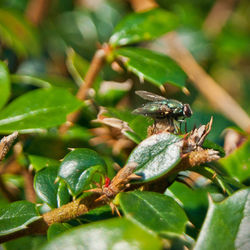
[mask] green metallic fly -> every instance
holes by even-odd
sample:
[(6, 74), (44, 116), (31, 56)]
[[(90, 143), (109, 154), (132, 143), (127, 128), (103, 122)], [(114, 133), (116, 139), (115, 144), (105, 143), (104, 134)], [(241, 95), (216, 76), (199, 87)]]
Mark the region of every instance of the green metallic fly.
[(172, 122), (177, 130), (178, 130), (178, 125), (180, 122), (184, 122), (184, 119), (189, 117), (192, 115), (192, 111), (189, 105), (190, 104), (184, 104), (176, 100), (172, 99), (166, 99), (165, 97), (157, 95), (156, 94), (145, 91), (136, 91), (135, 93), (145, 100), (151, 101), (138, 108), (133, 111), (134, 114), (141, 114), (145, 116), (148, 116), (152, 118), (157, 122), (165, 120), (168, 120)]

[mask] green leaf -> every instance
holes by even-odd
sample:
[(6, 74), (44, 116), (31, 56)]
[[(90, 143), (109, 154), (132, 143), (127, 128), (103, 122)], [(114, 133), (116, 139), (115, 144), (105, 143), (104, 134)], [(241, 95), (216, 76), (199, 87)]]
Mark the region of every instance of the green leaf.
[(154, 235), (149, 233), (141, 228), (135, 224), (125, 219), (119, 218), (112, 219), (93, 223), (86, 225), (79, 226), (67, 232), (56, 238), (44, 247), (42, 248), (43, 250), (66, 249), (76, 250), (77, 249), (96, 249), (100, 250), (109, 249), (155, 249), (153, 250), (162, 249), (161, 244), (158, 238)]
[(65, 180), (71, 191), (74, 196), (79, 194), (88, 187), (91, 182), (96, 174), (105, 174), (106, 170), (106, 166), (104, 160), (94, 151), (86, 148), (78, 148), (67, 154), (60, 166), (58, 176)]
[(73, 227), (70, 224), (66, 223), (54, 223), (56, 224), (52, 224), (49, 228), (47, 233), (47, 237), (49, 241), (50, 241), (57, 237), (63, 233), (67, 231)]
[(0, 96), (0, 109), (5, 105), (8, 100), (8, 99), (10, 95), (10, 81), (9, 72), (7, 67), (6, 64), (1, 61), (0, 62)]
[(39, 249), (41, 245), (45, 244), (47, 241), (45, 236), (25, 236), (27, 237), (22, 237), (18, 239), (12, 240), (3, 244), (4, 249), (7, 250), (35, 250)]
[(32, 85), (38, 87), (44, 88), (53, 87), (59, 87), (64, 88), (70, 91), (71, 90), (76, 90), (76, 86), (75, 86), (74, 82), (65, 77), (55, 75), (33, 76), (34, 75), (20, 74), (11, 74), (10, 78), (12, 83), (20, 84), (21, 83), (27, 85)]
[(217, 144), (212, 141), (206, 139), (203, 144), (202, 147), (206, 149), (213, 149), (219, 152), (220, 157), (224, 157), (225, 156), (225, 152), (223, 148), (222, 146), (221, 148), (221, 146)]
[(119, 46), (126, 45), (143, 41), (150, 40), (154, 39), (172, 30), (177, 28), (178, 24), (178, 20), (176, 16), (160, 8), (156, 8), (145, 12), (135, 13), (128, 16), (119, 23), (116, 27), (113, 34), (110, 39), (109, 43), (113, 46)]
[(25, 228), (31, 223), (39, 219), (40, 217), (37, 211), (35, 204), (31, 203), (27, 201), (18, 201), (7, 205), (1, 206), (0, 209), (0, 235), (6, 235), (20, 230)]
[(194, 250), (207, 249), (248, 249), (250, 242), (249, 228), (250, 214), (250, 188), (237, 192), (222, 202), (216, 203), (211, 200), (205, 221), (203, 225), (196, 244)]
[(227, 157), (219, 159), (219, 164), (220, 164), (224, 167), (231, 177), (238, 179), (241, 182), (249, 178), (250, 178), (250, 159), (249, 155), (250, 149), (250, 141), (248, 140), (242, 145), (229, 155)]
[(2, 42), (11, 48), (16, 52), (18, 56), (23, 57), (23, 56), (27, 57), (29, 55), (38, 55), (40, 51), (40, 45), (39, 40), (35, 31), (22, 16), (17, 13), (13, 11), (0, 8), (0, 37)]
[(140, 79), (144, 79), (156, 85), (156, 86), (160, 86), (166, 83), (170, 83), (171, 84), (181, 88), (185, 86), (186, 75), (178, 65), (169, 57), (160, 53), (145, 49), (141, 48), (136, 48), (129, 47), (125, 48), (121, 48), (115, 51), (115, 55), (117, 59), (124, 63), (124, 65), (127, 69), (127, 70), (132, 72), (137, 75)]
[(195, 226), (194, 230), (197, 231), (200, 229), (205, 217), (208, 205), (208, 189), (204, 188), (191, 189), (184, 184), (179, 182), (175, 182), (166, 190), (165, 194), (170, 196), (176, 200), (184, 209), (189, 219)]
[(55, 166), (55, 167), (60, 165), (60, 162), (54, 159), (49, 158), (30, 154), (29, 156), (28, 154), (28, 158), (33, 169), (38, 172), (39, 171), (46, 167), (51, 167)]
[[(69, 49), (67, 52), (67, 58), (66, 65), (68, 70), (79, 87), (83, 83), (85, 76), (88, 71), (90, 64), (89, 62), (78, 54), (72, 49)], [(102, 80), (100, 77), (101, 76), (97, 76), (94, 82), (94, 85), (99, 85)]]
[(4, 109), (0, 112), (0, 133), (7, 133), (15, 131), (25, 132), (29, 132), (33, 130), (47, 128), (59, 125), (66, 121), (66, 115), (71, 112), (75, 110), (81, 106), (81, 102), (74, 97), (67, 91), (63, 89), (55, 88), (51, 88), (47, 89), (41, 89), (32, 91), (17, 98)]
[(158, 178), (164, 175), (170, 171), (178, 164), (181, 159), (180, 154), (180, 147), (177, 142), (181, 139), (177, 136), (169, 133), (161, 133), (152, 136), (148, 138), (139, 144), (133, 151), (129, 157), (128, 162), (136, 162), (138, 165), (136, 171), (135, 169), (135, 174), (142, 176), (142, 179), (139, 180), (139, 182), (147, 182)]
[(151, 192), (147, 192), (135, 191), (133, 192), (120, 193), (118, 199), (123, 212), (124, 212), (126, 217), (134, 222), (139, 225), (144, 226), (153, 231), (157, 233), (162, 235), (173, 234), (177, 234), (181, 235), (185, 230), (185, 226), (188, 220), (186, 216), (184, 211), (173, 198), (167, 196), (162, 194)]
[(60, 180), (57, 192), (57, 207), (60, 207), (70, 202), (70, 197), (71, 199), (66, 183), (62, 180)]
[(43, 169), (37, 173), (36, 174), (34, 180), (34, 187), (37, 195), (40, 199), (46, 203), (52, 208), (56, 208), (57, 206), (57, 192), (59, 184), (59, 182), (55, 183), (55, 181), (57, 177), (58, 168), (52, 167), (48, 167), (44, 169)]

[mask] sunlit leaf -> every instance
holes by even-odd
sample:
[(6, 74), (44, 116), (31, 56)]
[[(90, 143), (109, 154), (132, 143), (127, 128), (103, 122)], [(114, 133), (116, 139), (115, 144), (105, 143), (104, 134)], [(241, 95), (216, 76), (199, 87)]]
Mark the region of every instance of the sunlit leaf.
[(180, 154), (180, 146), (177, 142), (181, 139), (177, 136), (169, 133), (159, 133), (161, 134), (156, 134), (150, 137), (143, 141), (134, 149), (129, 157), (128, 162), (136, 162), (138, 165), (135, 171), (136, 174), (142, 176), (143, 179), (139, 180), (144, 182), (153, 180), (162, 176), (170, 171), (178, 164), (181, 159)]
[(121, 61), (128, 70), (132, 72), (138, 76), (140, 80), (146, 80), (156, 85), (156, 86), (160, 86), (166, 83), (169, 83), (176, 86), (181, 88), (185, 86), (186, 75), (178, 65), (169, 57), (163, 54), (149, 50), (141, 48), (136, 48), (129, 47), (125, 48), (121, 48), (115, 51), (115, 55), (117, 59)]
[(157, 233), (162, 235), (173, 234), (181, 234), (184, 232), (186, 223), (188, 221), (184, 211), (173, 198), (162, 194), (151, 192), (147, 192), (136, 191), (132, 192), (128, 192), (120, 193), (119, 198), (119, 203), (126, 217), (139, 225), (144, 226)]
[(128, 16), (119, 23), (116, 27), (112, 36), (109, 41), (112, 46), (118, 46), (130, 44), (148, 40), (154, 39), (178, 27), (178, 20), (176, 16), (162, 9), (156, 8), (145, 12), (135, 13)]
[(63, 89), (55, 88), (51, 88), (47, 89), (41, 89), (32, 91), (17, 98), (4, 109), (0, 112), (0, 132), (5, 133), (15, 131), (27, 132), (36, 129), (40, 129), (47, 128), (59, 125), (66, 121), (66, 115), (71, 112), (75, 110), (81, 106), (81, 102), (78, 100), (67, 91)]

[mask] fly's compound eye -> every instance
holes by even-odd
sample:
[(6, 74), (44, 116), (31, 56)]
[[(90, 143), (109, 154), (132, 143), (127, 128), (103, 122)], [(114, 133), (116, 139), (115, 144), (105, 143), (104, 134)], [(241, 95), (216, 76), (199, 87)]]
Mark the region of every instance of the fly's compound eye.
[(192, 113), (193, 113), (189, 105), (190, 104), (184, 104), (183, 112), (184, 116), (189, 117), (191, 117)]

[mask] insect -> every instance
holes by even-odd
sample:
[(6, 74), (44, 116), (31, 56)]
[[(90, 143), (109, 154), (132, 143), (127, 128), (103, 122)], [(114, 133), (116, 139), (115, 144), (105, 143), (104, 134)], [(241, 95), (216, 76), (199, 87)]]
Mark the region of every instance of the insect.
[(192, 111), (189, 105), (190, 104), (184, 104), (176, 100), (172, 99), (166, 99), (165, 97), (152, 93), (145, 91), (136, 91), (135, 93), (145, 100), (147, 100), (151, 101), (138, 108), (133, 111), (134, 114), (142, 114), (142, 115), (151, 117), (157, 122), (164, 120), (168, 120), (172, 123), (174, 124), (176, 130), (178, 130), (178, 123), (183, 122), (184, 122), (184, 119), (189, 117), (192, 115)]

